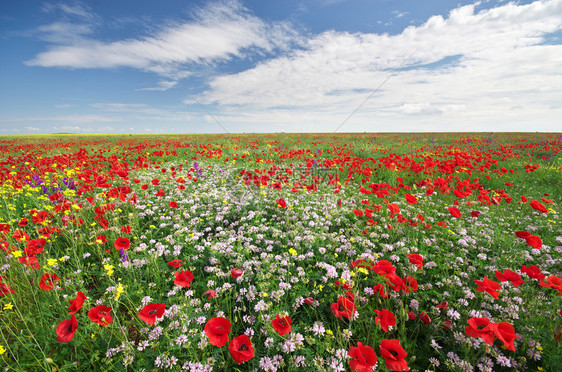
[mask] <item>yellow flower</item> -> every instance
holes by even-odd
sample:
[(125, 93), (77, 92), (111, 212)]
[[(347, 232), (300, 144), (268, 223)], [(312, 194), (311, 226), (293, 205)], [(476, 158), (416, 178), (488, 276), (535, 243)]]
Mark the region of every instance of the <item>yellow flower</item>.
[(23, 254), (24, 253), (20, 250), (12, 252), (12, 255), (16, 258), (18, 258), (22, 256)]
[(117, 289), (116, 288), (115, 300), (118, 300), (121, 295), (122, 294), (124, 290), (124, 285), (123, 287), (122, 283), (119, 283)]
[(53, 258), (49, 258), (47, 261), (47, 262), (49, 266), (53, 266), (57, 264), (58, 260)]
[(297, 251), (293, 248), (291, 248), (290, 250), (289, 248), (289, 252), (292, 256), (296, 256), (297, 255)]
[(6, 350), (1, 344), (0, 346), (0, 355), (4, 354), (6, 351)]
[(113, 268), (115, 267), (112, 265), (106, 264), (105, 263), (104, 268), (107, 272), (108, 277), (109, 276), (113, 276), (112, 275), (114, 271)]
[(326, 332), (327, 334), (332, 336), (333, 335), (333, 331), (332, 331), (329, 329), (327, 329)]
[(357, 269), (357, 271), (362, 273), (366, 275), (368, 275), (368, 271), (365, 268), (361, 267)]
[(10, 302), (8, 303), (6, 303), (3, 308), (5, 310), (10, 310), (15, 306)]

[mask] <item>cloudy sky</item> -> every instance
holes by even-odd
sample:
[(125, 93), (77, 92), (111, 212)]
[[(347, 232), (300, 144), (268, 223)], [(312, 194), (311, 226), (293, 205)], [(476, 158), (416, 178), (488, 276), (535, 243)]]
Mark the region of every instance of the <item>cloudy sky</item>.
[(208, 133), (277, 132), (536, 131), (562, 131), (562, 0), (519, 1), (373, 0), (204, 0), (35, 1), (6, 0), (0, 1), (0, 134), (72, 132), (77, 133)]

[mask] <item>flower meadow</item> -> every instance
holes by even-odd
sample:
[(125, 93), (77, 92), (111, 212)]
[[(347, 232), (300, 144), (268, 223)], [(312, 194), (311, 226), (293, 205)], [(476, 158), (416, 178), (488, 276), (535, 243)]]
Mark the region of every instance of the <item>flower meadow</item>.
[(559, 216), (562, 194), (561, 134), (521, 133), (363, 134), (294, 134), (167, 136), (94, 136), (0, 137), (0, 360), (5, 371), (139, 370), (236, 371), (557, 371), (562, 367), (562, 228)]

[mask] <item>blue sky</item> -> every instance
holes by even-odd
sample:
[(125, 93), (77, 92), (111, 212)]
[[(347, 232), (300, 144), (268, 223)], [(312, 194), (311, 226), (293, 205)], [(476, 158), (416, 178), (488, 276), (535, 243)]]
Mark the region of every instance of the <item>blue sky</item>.
[(3, 0), (0, 4), (0, 134), (21, 134), (65, 132), (84, 133), (190, 133), (295, 132), (549, 131), (562, 132), (562, 0), (521, 1), (363, 0), (288, 0), (150, 1), (130, 0), (108, 1), (35, 1)]

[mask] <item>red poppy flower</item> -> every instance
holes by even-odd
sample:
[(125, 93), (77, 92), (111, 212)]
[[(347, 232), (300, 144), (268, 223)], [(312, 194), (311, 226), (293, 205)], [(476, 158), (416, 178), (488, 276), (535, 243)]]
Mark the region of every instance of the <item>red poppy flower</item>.
[(149, 324), (154, 326), (156, 318), (161, 318), (164, 313), (166, 305), (164, 304), (148, 304), (141, 309), (138, 314), (140, 319)]
[(29, 241), (30, 239), (29, 235), (24, 231), (22, 230), (18, 230), (14, 232), (15, 233), (11, 236), (15, 239), (21, 241)]
[(353, 210), (354, 214), (358, 217), (362, 217), (363, 215), (363, 211), (361, 210), (355, 209)]
[(515, 351), (514, 340), (520, 336), (515, 335), (514, 327), (510, 324), (506, 322), (502, 322), (500, 323), (494, 323), (490, 324), (490, 328), (494, 335), (500, 340), (504, 343), (504, 345), (508, 350)]
[(69, 301), (70, 304), (68, 308), (68, 314), (73, 314), (79, 311), (81, 308), (86, 298), (85, 294), (82, 292), (77, 292), (76, 296), (77, 295), (75, 299)]
[(447, 309), (448, 307), (448, 302), (446, 301), (441, 302), (440, 304), (436, 305), (436, 308), (443, 309)]
[(541, 248), (543, 243), (539, 236), (535, 235), (530, 235), (526, 237), (525, 236), (526, 243), (532, 247), (538, 249), (540, 249)]
[(248, 336), (243, 334), (231, 340), (228, 349), (231, 355), (235, 362), (240, 364), (246, 362), (254, 357), (254, 353), (252, 344)]
[(379, 346), (381, 351), (381, 357), (385, 359), (385, 364), (388, 369), (392, 371), (408, 371), (409, 368), (405, 359), (408, 355), (406, 351), (401, 347), (399, 340), (395, 339), (383, 339)]
[(490, 294), (493, 298), (498, 299), (499, 297), (499, 293), (497, 292), (500, 288), (501, 290), (501, 285), (498, 283), (489, 279), (488, 279), (486, 275), (482, 281), (478, 280), (474, 280), (477, 285), (478, 283), (478, 287), (475, 289), (480, 292), (486, 292)]
[(529, 200), (524, 196), (521, 196), (521, 200), (524, 204), (525, 203)]
[(168, 265), (173, 268), (178, 268), (182, 266), (181, 260), (177, 259), (171, 260), (173, 261), (168, 262)]
[(111, 314), (110, 316), (111, 308), (105, 305), (100, 305), (89, 309), (88, 316), (91, 321), (100, 324), (101, 326), (105, 326), (113, 321)]
[(160, 181), (157, 179), (153, 179), (151, 182), (152, 184), (156, 186), (159, 185), (160, 185)]
[(33, 269), (38, 269), (41, 267), (39, 266), (37, 257), (33, 256), (30, 257), (24, 256), (18, 258), (18, 262), (22, 263), (27, 266), (32, 268)]
[(127, 233), (125, 234), (130, 234), (132, 230), (131, 226), (127, 225), (126, 226), (122, 226), (120, 230), (122, 232)]
[(339, 281), (335, 281), (334, 284), (337, 288), (344, 288), (346, 290), (350, 290), (351, 288), (349, 284), (347, 283), (343, 283)]
[(346, 292), (346, 296), (340, 296), (336, 303), (331, 303), (331, 309), (335, 316), (339, 319), (343, 317), (350, 318), (356, 313), (356, 308), (354, 305), (354, 295), (350, 292)]
[(290, 317), (288, 316), (280, 316), (280, 314), (278, 314), (275, 319), (271, 321), (271, 323), (274, 329), (277, 333), (278, 335), (282, 336), (288, 333), (292, 330), (292, 326), (291, 325), (292, 321)]
[(503, 282), (510, 281), (516, 288), (525, 282), (522, 280), (520, 275), (510, 270), (506, 269), (502, 274), (500, 271), (495, 270), (496, 278), (501, 282)]
[(408, 254), (407, 256), (411, 264), (415, 265), (418, 269), (422, 269), (423, 267), (423, 258), (421, 255), (417, 254)]
[(449, 207), (448, 210), (451, 215), (456, 218), (461, 218), (461, 214), (458, 208), (454, 207)]
[(40, 278), (39, 286), (42, 290), (49, 291), (54, 289), (54, 283), (55, 281), (59, 281), (60, 279), (56, 274), (46, 273)]
[(533, 265), (526, 267), (524, 264), (521, 268), (521, 272), (525, 273), (530, 277), (534, 279), (537, 279), (541, 281), (544, 280), (545, 276), (537, 266)]
[(309, 305), (309, 306), (313, 304), (314, 303), (314, 299), (312, 297), (308, 297), (304, 299), (303, 302), (305, 305)]
[(386, 274), (383, 276), (387, 279), (387, 283), (392, 290), (396, 292), (398, 292), (403, 289), (406, 290), (404, 283), (404, 282), (399, 276), (394, 273), (388, 273), (390, 274)]
[(431, 323), (431, 319), (428, 314), (422, 311), (419, 316), (419, 318), (424, 324), (429, 325), (427, 324)]
[(169, 204), (169, 206), (173, 209), (177, 208), (178, 205), (177, 202), (173, 201), (172, 200)]
[(481, 212), (479, 211), (471, 211), (471, 216), (475, 218), (479, 217), (481, 214)]
[(280, 198), (276, 200), (277, 206), (282, 209), (286, 208), (287, 205), (285, 200), (282, 198)]
[(414, 196), (410, 194), (405, 194), (406, 201), (410, 204), (413, 205), (417, 203), (418, 203), (418, 199)]
[(367, 268), (368, 269), (370, 268), (364, 259), (359, 259), (361, 260), (352, 261), (352, 262), (350, 265), (350, 269), (353, 269), (357, 267)]
[(377, 274), (382, 275), (393, 273), (396, 271), (396, 267), (389, 261), (385, 260), (380, 260), (375, 262), (371, 268), (371, 270)]
[(385, 286), (382, 284), (378, 284), (374, 286), (373, 287), (373, 292), (375, 293), (379, 293), (380, 296), (384, 298), (387, 298), (388, 294), (386, 293)]
[(418, 285), (417, 280), (410, 275), (407, 275), (402, 281), (403, 285), (401, 286), (405, 293), (416, 292), (418, 289)]
[(187, 271), (177, 272), (173, 273), (175, 274), (174, 284), (175, 284), (182, 287), (190, 288), (191, 283), (194, 278), (194, 276), (192, 272), (188, 270)]
[(470, 325), (465, 327), (465, 331), (467, 336), (475, 338), (481, 338), (488, 344), (492, 345), (495, 337), (494, 336), (489, 318), (485, 317), (472, 317), (466, 322)]
[(232, 277), (235, 278), (239, 277), (245, 273), (241, 270), (236, 268), (234, 269), (232, 269), (231, 272)]
[(231, 329), (231, 324), (229, 320), (223, 317), (214, 317), (209, 320), (206, 324), (204, 330), (208, 338), (210, 343), (215, 346), (220, 347), (224, 346), (229, 340), (228, 334)]
[(25, 227), (28, 224), (29, 220), (25, 217), (20, 220), (18, 225), (21, 227)]
[(516, 236), (519, 238), (525, 239), (527, 237), (531, 235), (528, 231), (515, 231)]
[(130, 247), (130, 240), (126, 237), (120, 237), (116, 239), (114, 243), (114, 247), (118, 250), (125, 249), (129, 249)]
[(388, 204), (388, 208), (391, 214), (391, 216), (392, 218), (394, 214), (398, 214), (400, 213), (400, 209), (398, 205), (394, 203), (390, 204)]
[(32, 239), (34, 240), (29, 240), (25, 249), (24, 250), (26, 256), (33, 256), (42, 252), (46, 241), (45, 239)]
[(381, 309), (383, 310), (374, 310), (377, 315), (378, 315), (375, 319), (375, 323), (380, 325), (382, 329), (384, 332), (388, 332), (389, 328), (390, 327), (394, 327), (396, 324), (396, 319), (393, 313), (392, 312), (385, 309)]
[(57, 325), (56, 332), (58, 336), (57, 342), (70, 342), (72, 339), (77, 329), (77, 322), (76, 315), (72, 314), (70, 319), (62, 321)]
[(377, 356), (375, 352), (372, 347), (365, 345), (358, 341), (357, 347), (350, 347), (348, 354), (349, 357), (352, 358), (349, 362), (350, 369), (353, 371), (364, 372), (372, 372), (372, 367), (376, 366), (377, 362)]
[(409, 319), (412, 320), (416, 319), (417, 317), (417, 315), (416, 314), (412, 312), (408, 312), (407, 314)]
[(105, 244), (108, 240), (106, 236), (102, 235), (98, 235), (96, 238), (96, 242), (101, 245)]
[(562, 278), (552, 275), (546, 279), (546, 283), (542, 282), (539, 283), (540, 286), (546, 288), (550, 287), (554, 289), (559, 291), (558, 295), (562, 295)]
[[(8, 284), (2, 283), (0, 283), (0, 297), (2, 297), (6, 295), (15, 293), (15, 290), (11, 288)], [(0, 282), (2, 282), (2, 278), (0, 275)]]
[(543, 204), (542, 204), (536, 200), (532, 200), (530, 204), (531, 207), (536, 210), (543, 213), (548, 213), (548, 211)]
[(203, 296), (207, 296), (207, 301), (208, 301), (212, 298), (214, 299), (216, 296), (216, 292), (214, 290), (210, 289), (203, 294)]

